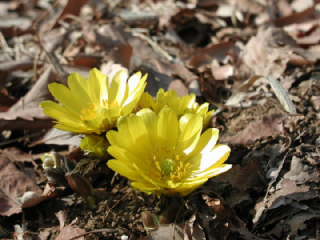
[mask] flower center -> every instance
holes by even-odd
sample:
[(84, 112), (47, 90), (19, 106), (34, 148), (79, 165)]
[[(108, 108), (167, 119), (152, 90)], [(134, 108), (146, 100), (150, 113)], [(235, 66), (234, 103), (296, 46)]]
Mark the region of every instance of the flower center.
[(99, 111), (96, 106), (95, 107), (92, 103), (88, 103), (88, 107), (81, 110), (82, 115), (80, 116), (81, 120), (90, 120), (95, 119), (100, 116)]
[(177, 181), (189, 173), (189, 169), (191, 168), (191, 164), (186, 162), (187, 156), (183, 153), (177, 153), (175, 149), (168, 149), (165, 147), (159, 147), (148, 156), (147, 160), (150, 166), (149, 175), (152, 179), (159, 181), (166, 181), (170, 180), (173, 181)]
[(81, 120), (91, 120), (99, 118), (104, 118), (105, 114), (111, 109), (116, 108), (120, 105), (117, 102), (109, 103), (108, 100), (102, 100), (102, 103), (100, 104), (95, 105), (91, 103), (88, 103), (88, 107), (81, 110), (82, 115), (80, 116)]
[(170, 175), (170, 173), (172, 173), (175, 168), (175, 162), (171, 159), (166, 159), (164, 160), (163, 160), (160, 167), (164, 174), (166, 175)]

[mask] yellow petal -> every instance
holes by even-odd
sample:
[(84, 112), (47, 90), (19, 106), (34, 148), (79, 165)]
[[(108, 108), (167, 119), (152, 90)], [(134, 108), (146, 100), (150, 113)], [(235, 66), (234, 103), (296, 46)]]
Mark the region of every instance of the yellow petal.
[(152, 180), (148, 174), (149, 171), (149, 175), (151, 171), (150, 170), (148, 171), (144, 171), (140, 168), (141, 167), (135, 164), (133, 164), (133, 166), (138, 174), (144, 179), (139, 180), (141, 181), (139, 182), (143, 182), (151, 184), (158, 188), (159, 188), (159, 187), (156, 182)]
[(142, 76), (141, 72), (138, 72), (134, 74), (130, 77), (129, 76), (128, 83), (128, 90), (129, 94), (135, 91), (137, 88), (140, 82), (140, 81), (144, 82), (146, 78), (146, 74), (142, 79), (141, 76)]
[(149, 93), (145, 92), (143, 92), (140, 98), (140, 101), (139, 101), (141, 108), (148, 108), (152, 109), (155, 104), (155, 100), (153, 98)]
[(126, 90), (126, 83), (128, 75), (127, 74), (124, 70), (120, 70), (122, 71), (117, 72), (113, 79), (112, 79), (109, 91), (109, 99), (110, 103), (112, 103), (116, 102), (120, 105), (121, 104), (125, 94)]
[(189, 121), (193, 116), (194, 114), (189, 113), (184, 115), (179, 119), (179, 122), (180, 132), (183, 132)]
[(137, 106), (138, 105), (137, 101), (132, 101), (130, 102), (124, 106), (123, 105), (122, 111), (122, 115), (125, 116), (126, 116), (133, 112), (133, 111)]
[[(54, 127), (61, 130), (74, 133), (79, 133), (77, 134), (83, 133), (92, 132), (92, 133), (96, 131), (93, 129), (88, 129), (87, 127), (83, 126), (79, 127), (78, 125), (72, 124), (64, 123), (62, 124), (56, 124)], [(98, 132), (97, 134), (99, 134)]]
[[(202, 118), (201, 116), (197, 114), (198, 115), (192, 115), (188, 122), (187, 123), (183, 123), (184, 125), (185, 126), (181, 127), (181, 131), (180, 137), (178, 141), (177, 148), (177, 152), (182, 151), (187, 154), (191, 153), (195, 147), (200, 137), (201, 132), (202, 128)], [(181, 126), (181, 122), (184, 122), (181, 117), (180, 122), (180, 126)]]
[(141, 117), (144, 122), (146, 126), (151, 144), (153, 148), (157, 147), (158, 145), (157, 129), (158, 119), (156, 113), (149, 109), (141, 109), (137, 114), (137, 116)]
[(108, 149), (109, 154), (113, 156), (114, 158), (124, 162), (129, 166), (133, 166), (133, 164), (135, 164), (139, 166), (144, 170), (148, 170), (148, 166), (146, 164), (145, 159), (142, 159), (136, 156), (130, 152), (123, 148), (116, 146), (112, 145), (114, 146), (110, 146)]
[(99, 103), (100, 101), (100, 88), (103, 82), (104, 84), (106, 78), (105, 78), (98, 69), (94, 68), (89, 72), (88, 81), (88, 93), (92, 101), (92, 103)]
[(172, 149), (176, 146), (178, 138), (178, 131), (179, 129), (177, 115), (169, 108), (164, 108), (160, 111), (159, 116), (157, 133), (158, 139), (158, 145), (159, 147), (164, 146), (162, 147), (166, 146), (168, 149)]
[(82, 103), (83, 106), (85, 106), (89, 103), (91, 103), (91, 100), (88, 94), (88, 81), (84, 77), (77, 73), (71, 73), (68, 78), (68, 85), (71, 91), (75, 94)]
[(140, 181), (144, 179), (136, 172), (134, 168), (131, 167), (126, 163), (120, 160), (109, 160), (107, 163), (108, 167), (114, 171), (119, 173), (120, 175), (124, 176), (133, 181)]
[(118, 122), (118, 131), (120, 132), (110, 131), (107, 133), (107, 137), (111, 145), (115, 145), (123, 148), (129, 151), (138, 157), (145, 159), (152, 148), (146, 127), (142, 119), (132, 113), (129, 117), (122, 117)]
[(95, 84), (98, 84), (98, 88), (96, 89), (100, 91), (97, 91), (96, 94), (98, 97), (99, 95), (100, 103), (102, 104), (104, 100), (108, 100), (108, 76), (104, 76), (100, 71), (94, 68), (94, 69), (90, 71), (89, 78), (94, 78), (98, 80), (98, 83), (96, 81)]
[(62, 84), (54, 83), (52, 83), (48, 85), (49, 90), (54, 97), (65, 107), (69, 110), (76, 114), (76, 115), (80, 115), (81, 114), (82, 104), (74, 94), (74, 93), (71, 92), (69, 88), (68, 88)]
[(216, 110), (213, 110), (209, 111), (209, 112), (205, 114), (203, 122), (204, 128), (207, 128), (209, 126), (210, 122), (212, 116), (215, 111)]
[(174, 188), (175, 192), (180, 193), (181, 196), (185, 196), (188, 195), (196, 189), (200, 187), (204, 183), (208, 180), (206, 179), (197, 179), (199, 180), (195, 180), (187, 182), (187, 181), (185, 182), (175, 189)]
[[(202, 157), (200, 165), (198, 169), (194, 169), (196, 170), (196, 174), (200, 173), (212, 167), (218, 167), (226, 161), (229, 156), (231, 150), (230, 149), (227, 145), (218, 145), (210, 152), (204, 155), (202, 155)], [(195, 161), (190, 159), (191, 160), (191, 164), (194, 163), (195, 163)]]
[(159, 189), (160, 189), (160, 188), (156, 186), (149, 182), (132, 182), (131, 184), (133, 187), (138, 189), (146, 193), (150, 194), (155, 191)]
[(68, 122), (77, 124), (77, 123), (81, 124), (81, 120), (80, 120), (79, 116), (78, 116), (72, 112), (58, 104), (52, 101), (44, 101), (40, 103), (40, 108), (41, 106), (43, 108), (43, 112), (44, 114), (60, 121)]
[(145, 83), (147, 75), (144, 75), (141, 79), (136, 89), (135, 89), (131, 91), (128, 86), (128, 90), (129, 89), (125, 100), (122, 104), (122, 105), (126, 105), (130, 103), (131, 102), (135, 102), (135, 104), (137, 104), (142, 95), (144, 90), (146, 86), (146, 83)]
[(221, 174), (231, 169), (232, 167), (232, 165), (230, 164), (223, 164), (218, 167), (211, 168), (196, 175), (195, 175), (196, 177), (192, 180), (198, 180), (211, 178)]
[(209, 103), (205, 103), (201, 105), (200, 105), (196, 112), (197, 113), (198, 113), (203, 116), (206, 114), (204, 113), (207, 113), (209, 105)]
[(189, 112), (192, 107), (194, 102), (195, 102), (195, 96), (194, 94), (190, 94), (190, 95), (183, 96), (180, 101), (179, 111), (178, 112), (183, 114)]
[(212, 151), (212, 150), (216, 144), (219, 136), (219, 130), (215, 128), (211, 128), (207, 130), (201, 135), (199, 140), (195, 148), (190, 155), (190, 158), (197, 155), (201, 153), (203, 155), (204, 155)]

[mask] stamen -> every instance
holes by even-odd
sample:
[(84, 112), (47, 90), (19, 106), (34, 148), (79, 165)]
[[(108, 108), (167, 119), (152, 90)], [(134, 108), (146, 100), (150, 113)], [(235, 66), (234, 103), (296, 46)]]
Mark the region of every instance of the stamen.
[(97, 118), (97, 111), (94, 105), (90, 103), (88, 103), (88, 108), (85, 108), (81, 110), (82, 115), (80, 116), (81, 120), (91, 120)]
[(179, 181), (179, 179), (187, 175), (191, 166), (190, 164), (185, 164), (184, 161), (186, 157), (184, 153), (177, 153), (175, 149), (168, 149), (165, 147), (159, 147), (152, 152), (148, 157), (147, 160), (150, 167), (149, 175), (153, 180), (158, 181)]

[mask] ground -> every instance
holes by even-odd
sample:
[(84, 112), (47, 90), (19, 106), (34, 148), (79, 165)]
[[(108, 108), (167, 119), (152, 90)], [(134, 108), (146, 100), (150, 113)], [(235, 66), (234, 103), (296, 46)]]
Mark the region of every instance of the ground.
[[(36, 0), (30, 1), (8, 0), (0, 2), (0, 89), (0, 123), (1, 133), (0, 178), (0, 239), (127, 239), (181, 239), (315, 239), (320, 240), (320, 199), (319, 195), (320, 167), (320, 83), (319, 63), (320, 55), (319, 1), (294, 0), (186, 1), (161, 0), (99, 1), (74, 0), (64, 1)], [(69, 73), (77, 72), (86, 77), (94, 66), (110, 77), (123, 68), (130, 74), (140, 71), (148, 74), (146, 91), (155, 97), (160, 88), (175, 90), (179, 96), (194, 93), (199, 104), (210, 102), (209, 109), (215, 109), (209, 126), (220, 130), (220, 143), (229, 145), (232, 153), (226, 162), (233, 165), (229, 171), (208, 180), (204, 185), (185, 197), (176, 197), (148, 195), (130, 187), (130, 181), (108, 168), (105, 161), (90, 159), (79, 149), (80, 136), (56, 130), (51, 118), (44, 115), (39, 105), (41, 101), (54, 99), (48, 89), (48, 84), (54, 82), (66, 84)], [(97, 207), (86, 204), (80, 194), (74, 192), (63, 174), (60, 183), (49, 183), (40, 158), (44, 153), (57, 152), (76, 164), (92, 185)]]

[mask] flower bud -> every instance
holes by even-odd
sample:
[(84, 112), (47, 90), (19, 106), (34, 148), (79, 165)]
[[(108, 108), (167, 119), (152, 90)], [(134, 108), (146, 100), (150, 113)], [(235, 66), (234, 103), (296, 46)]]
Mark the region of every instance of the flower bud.
[(61, 162), (60, 155), (55, 153), (45, 153), (42, 157), (41, 155), (41, 159), (43, 163), (43, 169), (51, 168), (55, 168), (59, 166)]
[(85, 155), (86, 155), (98, 158), (101, 160), (107, 160), (109, 156), (107, 149), (110, 145), (108, 141), (103, 137), (94, 135), (89, 135), (82, 139), (81, 141), (80, 148), (84, 151)]
[(67, 173), (66, 176), (69, 186), (77, 193), (80, 194), (84, 201), (91, 210), (96, 210), (97, 208), (97, 206), (95, 200), (94, 192), (92, 186), (88, 180), (88, 179), (81, 175), (76, 173)]

